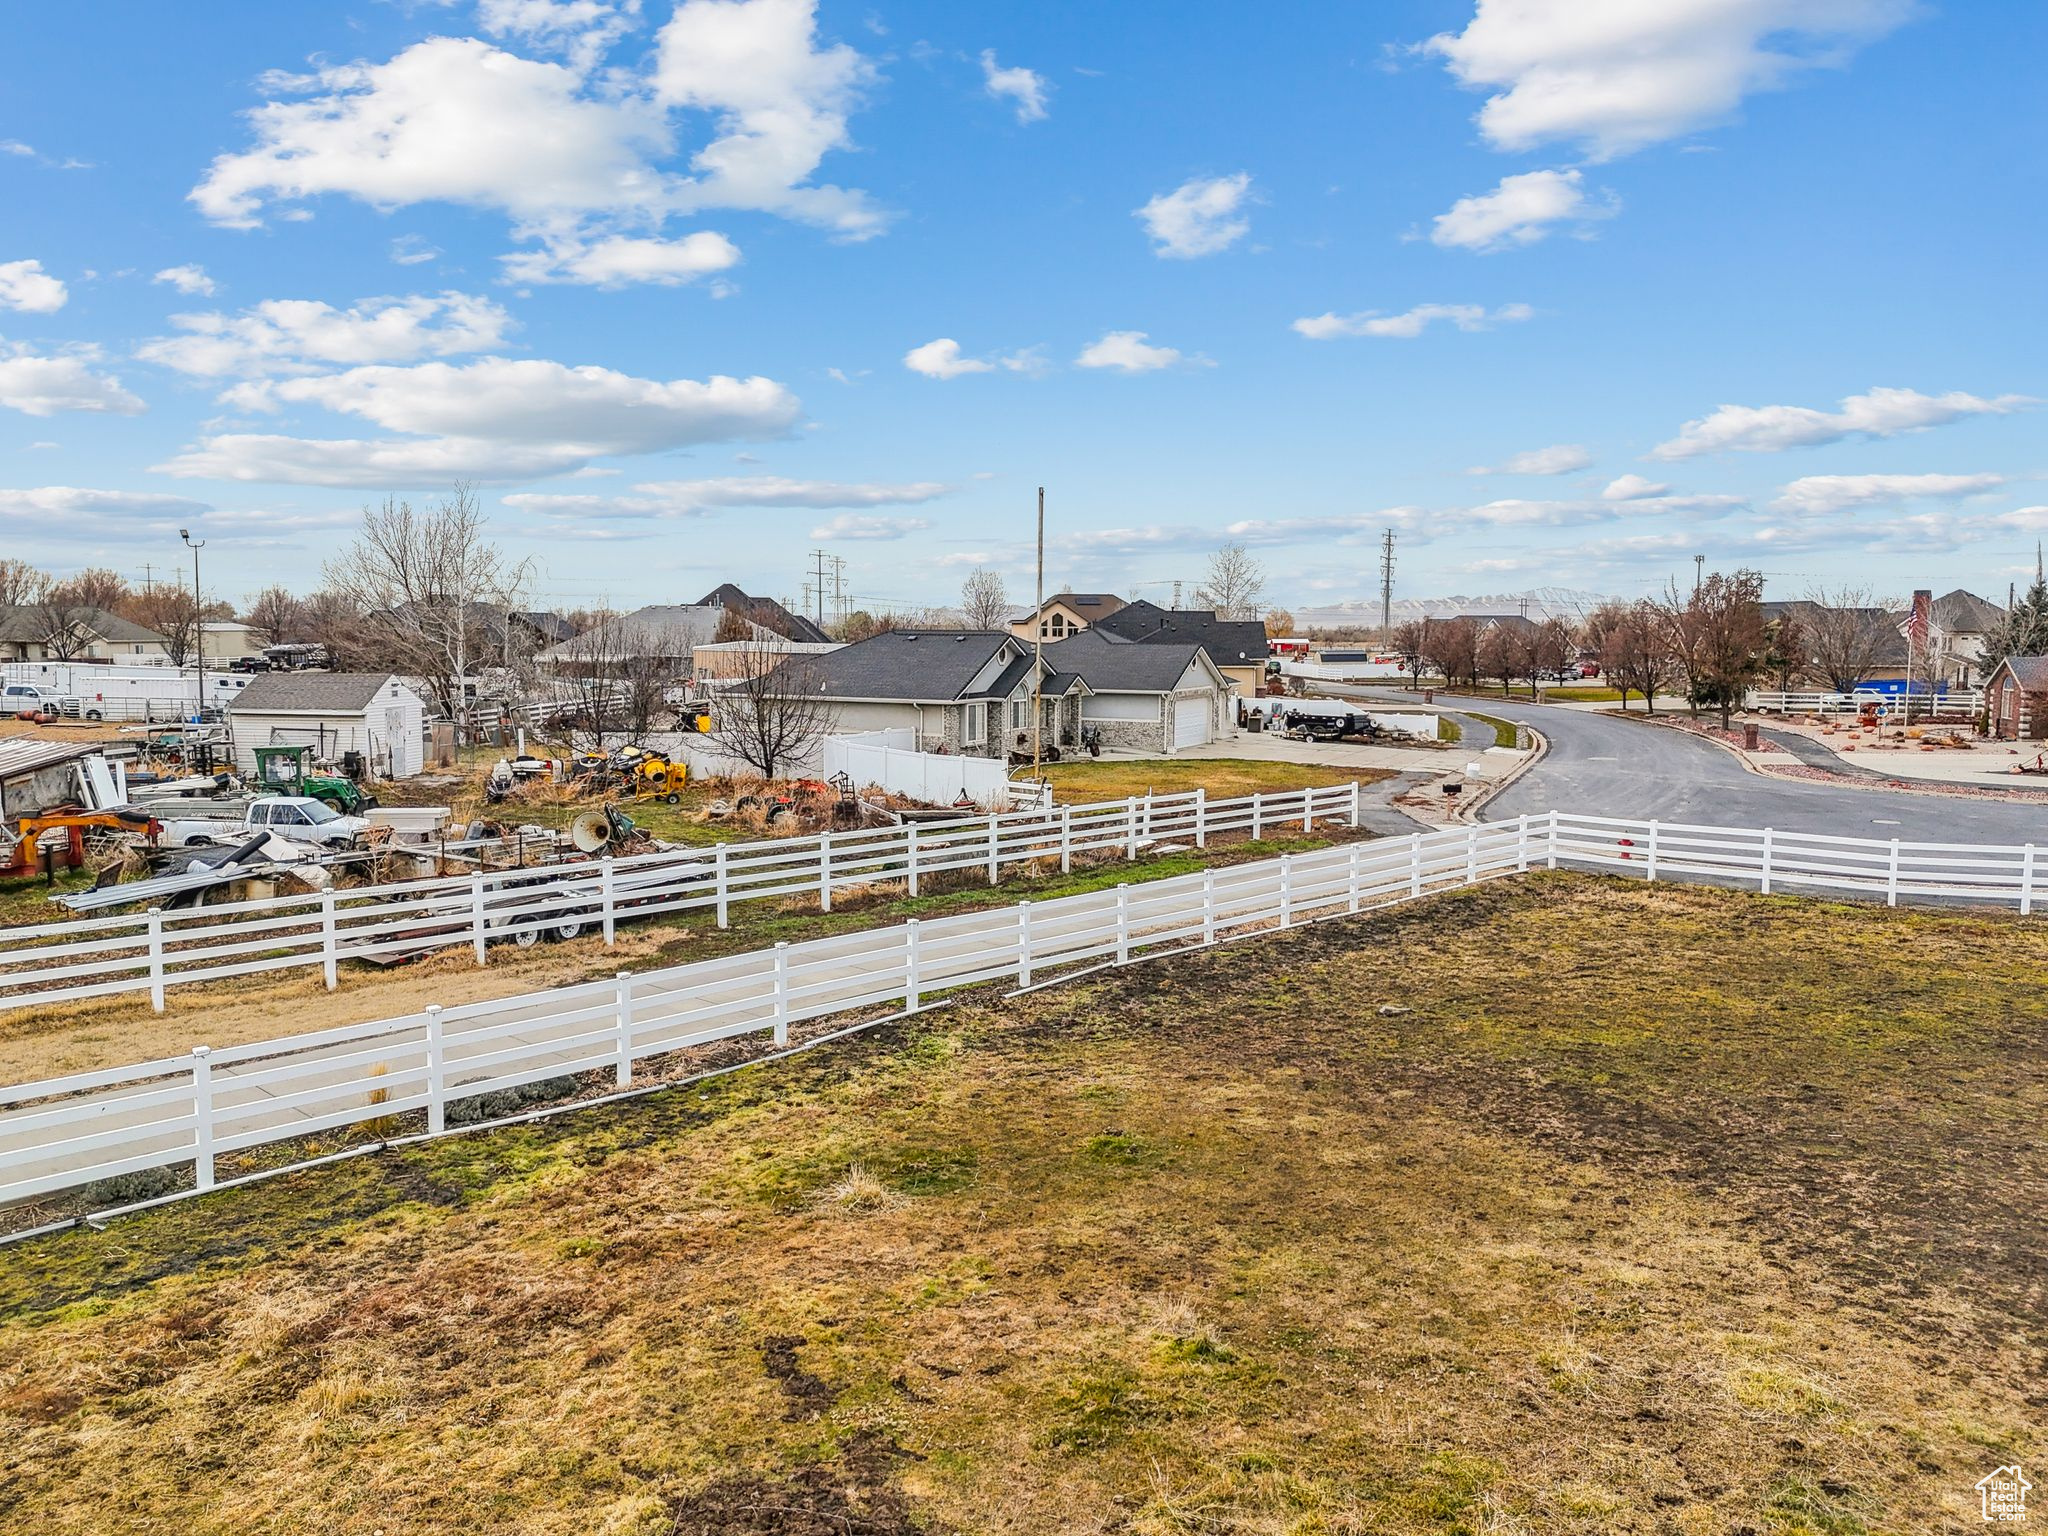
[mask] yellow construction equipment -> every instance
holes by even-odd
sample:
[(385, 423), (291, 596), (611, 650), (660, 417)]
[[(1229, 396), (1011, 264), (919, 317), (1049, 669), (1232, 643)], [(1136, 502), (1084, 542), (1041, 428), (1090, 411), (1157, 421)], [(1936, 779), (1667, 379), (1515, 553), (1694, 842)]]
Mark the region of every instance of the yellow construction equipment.
[(633, 765), (633, 787), (636, 798), (657, 797), (670, 804), (679, 803), (682, 791), (688, 780), (688, 766), (684, 761), (670, 759), (664, 755), (650, 752), (638, 758)]

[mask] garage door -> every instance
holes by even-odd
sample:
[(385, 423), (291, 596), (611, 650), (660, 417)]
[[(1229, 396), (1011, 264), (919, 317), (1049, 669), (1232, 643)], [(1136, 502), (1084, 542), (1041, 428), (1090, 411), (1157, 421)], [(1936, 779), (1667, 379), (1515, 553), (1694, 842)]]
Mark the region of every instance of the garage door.
[(1174, 704), (1173, 727), (1173, 747), (1177, 749), (1205, 744), (1211, 740), (1210, 720), (1211, 716), (1209, 701), (1203, 698), (1177, 699)]

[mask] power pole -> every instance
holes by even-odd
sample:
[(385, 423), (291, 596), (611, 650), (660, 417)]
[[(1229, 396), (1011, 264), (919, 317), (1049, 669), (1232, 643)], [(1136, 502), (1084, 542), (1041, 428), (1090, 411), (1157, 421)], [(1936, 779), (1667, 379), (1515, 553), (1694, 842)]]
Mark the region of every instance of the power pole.
[(1696, 567), (1695, 596), (1697, 597), (1703, 587), (1703, 570), (1704, 554), (1696, 553), (1694, 557)]
[(1171, 607), (1175, 610), (1181, 609), (1183, 583), (1179, 579), (1172, 582), (1172, 592)]
[(834, 556), (832, 562), (833, 606), (836, 622), (843, 626), (847, 616), (847, 601), (844, 582), (846, 563), (843, 557)]
[(1042, 661), (1044, 626), (1042, 619), (1044, 576), (1044, 489), (1041, 485), (1038, 489), (1037, 510), (1037, 553), (1036, 596), (1034, 616), (1034, 658), (1031, 730), (1034, 784), (1041, 778), (1042, 707)]
[(1391, 595), (1395, 565), (1394, 546), (1395, 537), (1393, 528), (1384, 530), (1380, 560), (1380, 570), (1382, 585), (1382, 612), (1381, 643), (1383, 647), (1391, 643)]
[(811, 552), (814, 578), (810, 585), (814, 594), (815, 621), (820, 629), (824, 628), (825, 610), (825, 581), (827, 562), (831, 558), (826, 551), (819, 549)]

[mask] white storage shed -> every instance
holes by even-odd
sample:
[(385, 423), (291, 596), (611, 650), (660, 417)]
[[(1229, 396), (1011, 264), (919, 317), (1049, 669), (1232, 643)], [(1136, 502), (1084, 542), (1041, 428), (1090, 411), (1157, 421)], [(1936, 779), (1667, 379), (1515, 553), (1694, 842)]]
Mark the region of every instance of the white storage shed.
[(312, 745), (316, 759), (339, 761), (347, 752), (361, 753), (370, 776), (398, 779), (420, 774), (424, 760), (425, 707), (419, 696), (396, 676), (386, 673), (301, 673), (259, 674), (228, 706), (236, 765), (241, 771), (254, 771), (253, 747), (276, 744)]

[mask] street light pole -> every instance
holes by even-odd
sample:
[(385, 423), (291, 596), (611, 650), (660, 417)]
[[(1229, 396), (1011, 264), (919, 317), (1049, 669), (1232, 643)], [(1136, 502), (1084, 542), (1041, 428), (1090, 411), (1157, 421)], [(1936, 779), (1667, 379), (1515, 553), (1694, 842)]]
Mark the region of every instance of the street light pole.
[(194, 641), (197, 658), (198, 680), (198, 704), (199, 718), (203, 723), (206, 697), (205, 687), (206, 681), (203, 629), (203, 600), (200, 583), (199, 550), (204, 547), (205, 540), (194, 540), (187, 529), (180, 529), (180, 538), (193, 552), (195, 609), (194, 616)]

